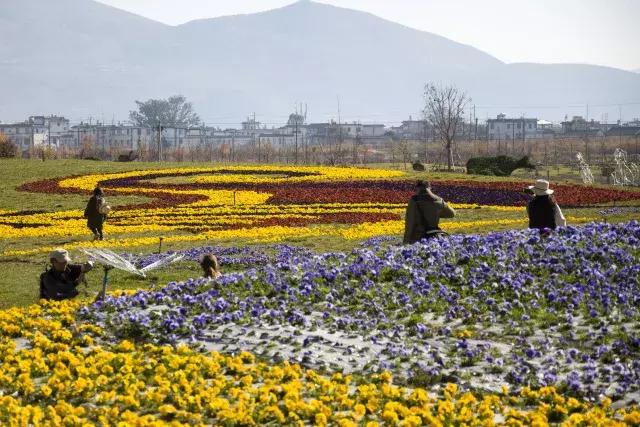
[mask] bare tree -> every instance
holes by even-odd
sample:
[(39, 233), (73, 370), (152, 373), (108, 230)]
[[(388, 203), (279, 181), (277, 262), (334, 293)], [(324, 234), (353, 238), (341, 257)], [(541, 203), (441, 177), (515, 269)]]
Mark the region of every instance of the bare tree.
[(403, 165), (405, 170), (407, 169), (407, 164), (410, 160), (409, 146), (409, 142), (408, 140), (403, 138), (399, 140), (398, 148), (399, 148), (402, 158)]
[(82, 141), (80, 149), (79, 157), (82, 158), (93, 156), (94, 156), (95, 146), (93, 141), (93, 137), (90, 135), (84, 135), (82, 139)]
[(453, 167), (453, 146), (459, 126), (463, 119), (464, 110), (470, 99), (465, 92), (460, 90), (454, 86), (437, 86), (432, 83), (427, 83), (424, 89), (425, 106), (423, 112), (425, 119), (431, 124), (437, 137), (441, 142), (446, 151), (447, 163), (447, 168), (450, 172)]

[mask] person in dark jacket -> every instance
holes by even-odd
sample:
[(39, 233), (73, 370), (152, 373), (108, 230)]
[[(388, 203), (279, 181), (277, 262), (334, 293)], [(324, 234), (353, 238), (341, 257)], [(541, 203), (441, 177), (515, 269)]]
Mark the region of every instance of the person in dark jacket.
[(93, 196), (89, 200), (84, 212), (84, 216), (87, 220), (87, 225), (93, 234), (94, 236), (94, 240), (103, 240), (103, 224), (107, 217), (104, 211), (103, 205), (107, 206), (104, 200), (104, 194), (102, 188), (96, 187), (93, 192)]
[(83, 264), (71, 264), (71, 260), (67, 251), (59, 248), (53, 250), (49, 256), (51, 264), (50, 268), (40, 276), (40, 299), (57, 300), (71, 299), (78, 295), (77, 288), (81, 281), (84, 273), (90, 270), (94, 265), (90, 262)]
[(554, 191), (549, 188), (549, 182), (545, 180), (536, 180), (535, 185), (526, 188), (533, 193), (534, 197), (529, 202), (527, 206), (527, 211), (529, 219), (529, 228), (534, 229), (554, 229), (558, 226), (566, 226), (566, 220), (553, 195)]
[(455, 211), (441, 198), (432, 193), (428, 182), (422, 181), (418, 181), (416, 185), (416, 194), (411, 197), (408, 204), (405, 215), (405, 230), (403, 244), (412, 244), (424, 238), (428, 238), (436, 235), (440, 233), (439, 222), (440, 218), (451, 218), (455, 217)]

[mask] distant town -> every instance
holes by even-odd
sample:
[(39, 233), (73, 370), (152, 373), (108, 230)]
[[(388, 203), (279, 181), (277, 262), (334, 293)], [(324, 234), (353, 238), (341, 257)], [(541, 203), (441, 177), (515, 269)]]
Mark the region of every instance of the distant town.
[[(55, 115), (30, 116), (21, 123), (0, 123), (0, 135), (16, 146), (16, 155), (20, 157), (41, 157), (45, 151), (51, 156), (120, 160), (231, 161), (277, 161), (291, 163), (355, 163), (422, 160), (437, 161), (441, 153), (434, 130), (428, 121), (409, 118), (397, 126), (388, 127), (383, 124), (329, 121), (322, 123), (308, 123), (304, 114), (292, 113), (285, 125), (278, 127), (268, 127), (250, 116), (237, 128), (223, 128), (205, 125), (186, 127), (159, 124), (155, 126), (140, 126), (129, 123), (106, 123), (92, 120), (73, 124), (66, 117)], [(557, 161), (566, 161), (576, 149), (585, 151), (589, 160), (599, 148), (602, 161), (612, 145), (621, 145), (633, 156), (638, 159), (638, 140), (640, 136), (640, 120), (636, 119), (627, 122), (605, 123), (577, 115), (559, 123), (528, 117), (510, 117), (501, 114), (480, 124), (477, 120), (459, 123), (456, 137), (458, 158), (462, 161), (472, 155), (483, 154), (539, 155), (547, 160), (554, 155)], [(553, 148), (550, 142), (575, 141), (567, 154)]]

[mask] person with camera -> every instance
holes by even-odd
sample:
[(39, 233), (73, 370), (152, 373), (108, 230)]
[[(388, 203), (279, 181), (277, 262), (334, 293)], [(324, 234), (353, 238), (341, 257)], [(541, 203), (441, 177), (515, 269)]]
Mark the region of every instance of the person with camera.
[(93, 263), (90, 261), (84, 264), (71, 264), (71, 259), (67, 250), (58, 248), (49, 253), (49, 258), (51, 265), (40, 277), (39, 292), (39, 297), (42, 299), (59, 301), (76, 297), (79, 294), (77, 288), (84, 278), (84, 274), (93, 268)]

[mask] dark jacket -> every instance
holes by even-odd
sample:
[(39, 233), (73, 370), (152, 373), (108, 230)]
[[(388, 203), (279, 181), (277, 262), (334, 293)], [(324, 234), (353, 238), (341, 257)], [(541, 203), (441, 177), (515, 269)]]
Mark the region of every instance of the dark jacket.
[(82, 265), (78, 264), (68, 264), (64, 272), (59, 272), (52, 268), (49, 269), (40, 276), (40, 298), (45, 299), (58, 300), (71, 299), (78, 295), (77, 288), (82, 271)]
[(543, 196), (537, 196), (530, 200), (527, 207), (527, 210), (529, 218), (529, 228), (543, 229), (545, 228), (552, 229), (556, 229), (555, 210), (555, 203), (548, 194)]
[(88, 226), (91, 228), (100, 226), (106, 220), (106, 215), (100, 213), (99, 209), (103, 201), (102, 197), (97, 196), (93, 195), (89, 200), (86, 207), (84, 212), (84, 216), (87, 220)]
[(421, 192), (411, 197), (406, 210), (405, 219), (405, 231), (403, 240), (404, 244), (410, 244), (418, 241), (425, 237), (425, 232), (439, 229), (439, 222), (440, 218), (453, 218), (456, 212), (451, 208), (440, 198), (429, 192)]

